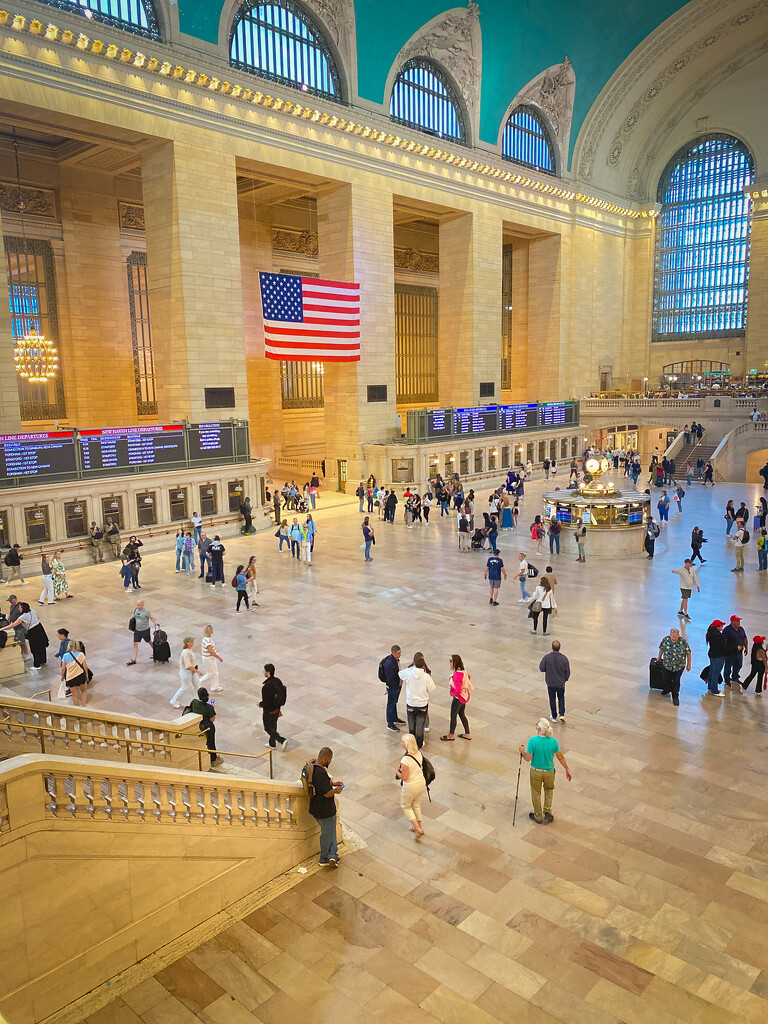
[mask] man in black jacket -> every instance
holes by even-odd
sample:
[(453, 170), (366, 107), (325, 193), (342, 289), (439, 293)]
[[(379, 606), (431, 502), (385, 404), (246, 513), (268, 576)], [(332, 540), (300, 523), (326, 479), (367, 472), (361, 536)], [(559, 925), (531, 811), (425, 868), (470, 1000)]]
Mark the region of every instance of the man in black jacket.
[(720, 697), (724, 696), (719, 687), (720, 676), (726, 664), (728, 658), (737, 654), (739, 650), (738, 645), (730, 641), (722, 632), (725, 622), (715, 619), (707, 630), (705, 638), (708, 645), (708, 654), (710, 663), (708, 677), (708, 694)]
[(22, 585), (28, 585), (23, 577), (21, 569), (21, 563), (22, 557), (19, 552), (20, 548), (19, 543), (14, 543), (9, 549), (4, 559), (4, 564), (10, 569), (10, 573), (6, 583), (10, 586), (14, 581), (18, 581)]
[(401, 653), (400, 645), (393, 645), (389, 656), (384, 659), (383, 668), (387, 693), (387, 700), (386, 713), (387, 727), (389, 731), (399, 732), (398, 724), (406, 724), (398, 716), (397, 705), (401, 690), (401, 681), (399, 677), (399, 660)]
[(275, 666), (269, 663), (264, 665), (264, 671), (265, 681), (262, 686), (262, 698), (259, 704), (263, 712), (263, 726), (269, 738), (265, 746), (275, 749), (279, 743), (282, 750), (286, 749), (287, 740), (278, 733), (278, 720), (281, 714), (281, 708), (285, 705), (287, 696), (285, 687), (281, 680), (275, 676)]
[(215, 588), (218, 579), (223, 587), (225, 582), (224, 578), (223, 559), (225, 552), (225, 546), (221, 543), (219, 535), (215, 535), (208, 551), (211, 562), (212, 581), (211, 586)]

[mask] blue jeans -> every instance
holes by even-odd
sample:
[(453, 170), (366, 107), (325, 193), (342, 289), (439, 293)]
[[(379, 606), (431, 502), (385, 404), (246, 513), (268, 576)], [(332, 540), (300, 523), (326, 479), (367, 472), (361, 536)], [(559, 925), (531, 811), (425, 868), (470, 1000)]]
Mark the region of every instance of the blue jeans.
[(371, 559), (370, 553), (372, 542), (373, 541), (365, 541), (365, 561), (370, 561)]
[(448, 501), (441, 501), (440, 505), (441, 509), (441, 519), (445, 515), (450, 516), (449, 510), (449, 506)]
[(279, 551), (281, 551), (284, 543), (290, 547), (290, 543), (288, 538), (283, 535), (279, 535), (278, 540), (279, 538)]
[(714, 694), (719, 692), (718, 680), (727, 660), (725, 657), (710, 657), (710, 666), (708, 678), (708, 688), (709, 692)]
[(407, 716), (407, 722), (409, 731), (415, 738), (419, 749), (423, 746), (424, 740), (424, 729), (427, 722), (428, 707), (412, 707), (406, 706)]
[(224, 584), (225, 580), (224, 581), (223, 559), (211, 560), (212, 582), (215, 586), (216, 582)]
[(300, 559), (300, 542), (292, 538), (290, 539), (291, 546), (291, 551), (292, 557), (295, 557), (296, 559)]
[(327, 818), (316, 818), (321, 831), (320, 836), (320, 864), (327, 864), (331, 859), (338, 860), (338, 853), (336, 833), (336, 814)]
[(730, 518), (726, 522), (726, 535), (730, 534), (735, 522), (736, 521)]
[(387, 686), (387, 695), (386, 718), (388, 725), (394, 724), (398, 717), (397, 704), (401, 691), (401, 687), (394, 688)]
[(529, 596), (526, 590), (526, 584), (527, 578), (525, 576), (519, 579), (519, 583), (521, 592), (521, 597), (527, 600)]
[(316, 493), (311, 491), (310, 495), (310, 499), (312, 510), (314, 511), (316, 507)]
[(182, 557), (182, 568), (185, 572), (194, 571), (195, 567), (194, 560), (194, 550), (190, 551), (185, 550)]
[(176, 572), (181, 571), (181, 564), (183, 556), (183, 548), (177, 548), (176, 553)]
[(210, 570), (211, 566), (211, 562), (210, 557), (206, 554), (200, 552), (200, 576), (203, 577), (206, 575), (206, 565)]
[(550, 553), (553, 553), (553, 547), (558, 555), (560, 552), (560, 538), (559, 534), (555, 535), (550, 534), (549, 541), (549, 545)]
[(660, 522), (668, 521), (669, 511), (669, 506), (662, 505), (658, 507), (659, 518)]
[(724, 671), (724, 679), (726, 683), (731, 682), (739, 682), (739, 674), (743, 664), (743, 651), (727, 658)]
[(758, 570), (764, 570), (768, 569), (768, 549), (758, 549)]
[(195, 545), (197, 545), (200, 539), (201, 531), (202, 533), (201, 527), (197, 527), (194, 529), (194, 533), (193, 537)]
[(361, 514), (364, 510), (364, 496), (360, 496), (362, 497), (359, 497), (359, 511)]

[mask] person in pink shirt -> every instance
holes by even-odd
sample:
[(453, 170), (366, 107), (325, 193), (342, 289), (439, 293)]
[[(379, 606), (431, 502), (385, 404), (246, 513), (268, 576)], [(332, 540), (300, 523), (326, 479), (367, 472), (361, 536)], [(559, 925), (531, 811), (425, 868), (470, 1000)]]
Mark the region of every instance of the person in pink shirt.
[(454, 741), (457, 716), (461, 721), (465, 731), (459, 737), (471, 741), (470, 729), (465, 709), (474, 688), (471, 682), (469, 674), (464, 667), (462, 658), (454, 653), (450, 658), (451, 675), (450, 684), (450, 695), (452, 699), (450, 716), (450, 726), (449, 733), (440, 737), (444, 741)]

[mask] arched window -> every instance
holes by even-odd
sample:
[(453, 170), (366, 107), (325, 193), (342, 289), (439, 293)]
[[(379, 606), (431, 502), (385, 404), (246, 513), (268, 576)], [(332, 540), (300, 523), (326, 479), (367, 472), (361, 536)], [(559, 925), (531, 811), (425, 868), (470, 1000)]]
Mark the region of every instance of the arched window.
[(539, 171), (550, 174), (556, 174), (555, 150), (551, 137), (551, 133), (542, 116), (532, 107), (521, 105), (514, 109), (506, 122), (502, 136), (501, 154), (503, 158)]
[(294, 87), (323, 98), (341, 100), (340, 80), (335, 62), (319, 28), (306, 13), (290, 0), (274, 0), (268, 3), (249, 0), (239, 9), (233, 24), (230, 43), (230, 64), (245, 71)]
[(437, 65), (425, 58), (416, 58), (406, 62), (400, 70), (393, 86), (390, 105), (390, 117), (400, 123), (440, 138), (451, 139), (465, 145), (466, 133), (461, 106), (452, 84)]
[(657, 238), (653, 322), (653, 341), (739, 337), (745, 334), (751, 215), (750, 201), (742, 189), (753, 181), (754, 169), (752, 157), (745, 145), (737, 139), (723, 134), (713, 134), (689, 143), (675, 155), (666, 167), (659, 185), (658, 196), (661, 212), (657, 222)]
[(151, 0), (41, 0), (39, 1), (60, 9), (80, 11), (88, 18), (153, 39), (160, 39), (159, 24)]

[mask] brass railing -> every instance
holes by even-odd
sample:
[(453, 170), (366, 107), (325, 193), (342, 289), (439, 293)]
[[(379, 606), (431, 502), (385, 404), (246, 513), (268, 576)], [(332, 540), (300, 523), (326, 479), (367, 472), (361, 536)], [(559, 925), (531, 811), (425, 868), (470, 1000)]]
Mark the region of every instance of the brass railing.
[[(39, 742), (41, 754), (49, 754), (57, 752), (45, 749), (45, 736), (72, 736), (81, 743), (86, 742), (96, 746), (100, 743), (106, 745), (107, 741), (120, 754), (121, 744), (125, 745), (125, 762), (132, 765), (131, 746), (150, 746), (164, 749), (181, 749), (194, 752), (198, 755), (199, 771), (203, 771), (203, 755), (210, 756), (208, 749), (162, 741), (133, 739), (126, 737), (108, 737), (71, 730), (63, 730), (46, 726), (12, 722), (9, 715), (2, 723), (2, 729), (14, 729), (34, 734)], [(273, 748), (255, 755), (217, 749), (216, 754), (257, 760), (269, 756), (269, 777), (273, 780)], [(204, 729), (200, 733), (208, 731)]]

